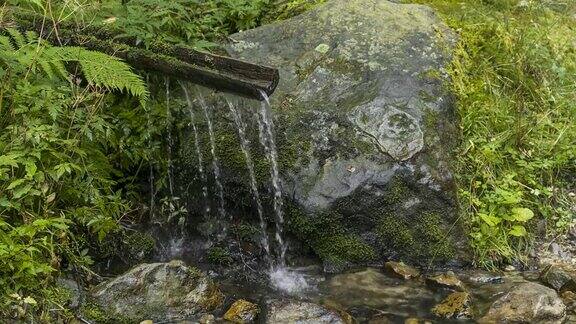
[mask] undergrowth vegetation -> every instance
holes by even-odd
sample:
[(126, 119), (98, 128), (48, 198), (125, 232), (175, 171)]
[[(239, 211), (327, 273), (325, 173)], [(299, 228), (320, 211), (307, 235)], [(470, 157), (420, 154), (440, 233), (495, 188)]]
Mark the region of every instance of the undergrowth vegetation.
[[(136, 74), (128, 65), (111, 56), (74, 47), (53, 47), (32, 32), (13, 29), (12, 12), (17, 11), (37, 14), (44, 25), (51, 26), (63, 23), (109, 28), (118, 32), (118, 36), (135, 38), (140, 45), (149, 46), (156, 42), (178, 43), (203, 48), (212, 48), (228, 34), (257, 26), (263, 22), (289, 16), (288, 11), (296, 8), (307, 9), (311, 3), (299, 0), (277, 3), (267, 0), (178, 0), (174, 1), (140, 0), (122, 1), (10, 0), (0, 6), (0, 318), (50, 322), (61, 321), (73, 315), (65, 306), (67, 294), (54, 283), (62, 272), (88, 278), (95, 275), (92, 265), (98, 260), (131, 253), (134, 235), (131, 228), (146, 212), (148, 195), (140, 180), (146, 171), (154, 173), (153, 194), (160, 194), (167, 186), (166, 159), (156, 159), (166, 154), (166, 131), (172, 121), (166, 108), (163, 87), (150, 86), (166, 82), (163, 76)], [(166, 197), (158, 196), (157, 201), (173, 204)], [(144, 247), (149, 251), (153, 243), (147, 240)], [(272, 12), (271, 8), (287, 9)]]
[(535, 237), (565, 231), (574, 220), (573, 198), (576, 164), (576, 3), (572, 1), (528, 1), (494, 0), (470, 1), (422, 0), (417, 2), (427, 4), (437, 9), (450, 26), (457, 30), (460, 38), (450, 72), (452, 79), (451, 89), (457, 98), (462, 130), (462, 143), (456, 167), (459, 183), (463, 217), (469, 222), (471, 239), (476, 255), (475, 261), (482, 266), (492, 267), (505, 262), (524, 261)]

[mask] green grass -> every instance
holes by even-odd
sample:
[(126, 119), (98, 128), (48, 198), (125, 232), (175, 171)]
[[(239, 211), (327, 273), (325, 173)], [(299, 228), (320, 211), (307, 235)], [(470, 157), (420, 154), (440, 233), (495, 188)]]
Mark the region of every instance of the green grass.
[[(478, 265), (489, 267), (513, 261), (524, 261), (536, 237), (546, 234), (552, 235), (564, 231), (573, 220), (575, 214), (570, 209), (575, 201), (568, 194), (576, 172), (576, 1), (526, 1), (494, 0), (473, 1), (421, 0), (410, 1), (429, 5), (436, 9), (447, 23), (458, 32), (460, 39), (450, 71), (452, 78), (451, 89), (457, 98), (457, 106), (461, 119), (462, 142), (457, 155), (456, 173), (459, 183), (463, 217), (469, 221), (471, 241)], [(545, 233), (539, 233), (536, 229), (538, 224), (545, 224)]]

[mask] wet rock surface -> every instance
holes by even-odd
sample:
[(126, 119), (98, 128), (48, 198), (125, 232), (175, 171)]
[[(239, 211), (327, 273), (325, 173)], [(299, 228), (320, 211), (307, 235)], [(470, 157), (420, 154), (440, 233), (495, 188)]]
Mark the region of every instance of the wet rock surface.
[(446, 289), (464, 291), (465, 289), (464, 284), (452, 271), (448, 271), (448, 272), (432, 276), (426, 277), (426, 283), (431, 287), (439, 289)]
[(466, 292), (455, 292), (451, 294), (439, 304), (435, 306), (432, 310), (433, 314), (438, 317), (447, 319), (454, 318), (458, 319), (471, 318), (473, 317), (471, 307), (471, 295)]
[(416, 269), (412, 267), (401, 262), (396, 262), (390, 261), (385, 263), (384, 267), (386, 271), (394, 276), (407, 280), (417, 278), (420, 276), (420, 272)]
[[(446, 69), (456, 37), (429, 7), (378, 0), (331, 0), (316, 9), (291, 19), (232, 35), (227, 48), (231, 56), (279, 68), (280, 84), (271, 99), (283, 186), (290, 201), (286, 216), (290, 232), (309, 243), (315, 252), (328, 264), (327, 269), (343, 270), (351, 265), (392, 258), (405, 260), (412, 264), (427, 264), (430, 260), (445, 262), (459, 259), (461, 250), (453, 246), (465, 246), (456, 213), (454, 180), (449, 167), (451, 160), (450, 152), (457, 139), (457, 125), (451, 96), (445, 91), (444, 83), (447, 79)], [(246, 172), (243, 163), (233, 159), (232, 151), (238, 148), (233, 131), (224, 119), (215, 128), (222, 132), (221, 138), (231, 138), (229, 145), (217, 144), (222, 157), (223, 181), (237, 185)], [(238, 201), (233, 192), (227, 192), (230, 201)], [(255, 158), (256, 167), (264, 163)], [(268, 180), (258, 179), (266, 186)]]
[(540, 277), (540, 281), (544, 284), (554, 289), (559, 292), (562, 291), (569, 291), (576, 292), (576, 282), (574, 279), (574, 271), (570, 268), (565, 266), (555, 265), (549, 265), (541, 272)]
[(530, 282), (528, 283), (520, 284), (494, 302), (486, 315), (479, 320), (480, 323), (562, 323), (566, 316), (566, 307), (563, 302), (554, 290), (539, 284)]
[(174, 320), (183, 320), (203, 312), (208, 312), (220, 307), (223, 301), (223, 296), (213, 281), (198, 269), (186, 265), (180, 261), (172, 261), (168, 263), (161, 263), (141, 264), (126, 273), (100, 285), (95, 288), (92, 296), (98, 305), (109, 313), (112, 317), (116, 316), (134, 321), (139, 321), (149, 319), (157, 321)]
[(311, 324), (352, 324), (345, 318), (343, 318), (337, 310), (332, 309), (313, 303), (303, 301), (291, 300), (272, 300), (267, 303), (266, 318), (265, 322), (271, 324), (275, 323), (282, 324), (294, 323)]
[(257, 316), (260, 311), (258, 305), (242, 299), (240, 299), (233, 303), (225, 314), (224, 314), (223, 318), (228, 321), (239, 324), (251, 323), (255, 320)]

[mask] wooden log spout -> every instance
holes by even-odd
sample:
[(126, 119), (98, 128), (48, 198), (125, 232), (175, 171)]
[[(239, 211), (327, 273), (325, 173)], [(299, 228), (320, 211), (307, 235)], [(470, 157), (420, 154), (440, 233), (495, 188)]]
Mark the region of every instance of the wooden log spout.
[(102, 52), (121, 59), (136, 69), (151, 71), (210, 88), (215, 90), (234, 94), (258, 100), (264, 100), (263, 93), (270, 97), (277, 87), (279, 80), (279, 73), (277, 69), (211, 53), (198, 51), (190, 47), (167, 44), (155, 44), (148, 49), (129, 45), (128, 41), (114, 38), (113, 34), (101, 29), (92, 29), (88, 28), (79, 30), (68, 26), (58, 26), (47, 24), (42, 24), (42, 20), (35, 17), (23, 15), (15, 15), (15, 25), (22, 30), (35, 30), (40, 36), (56, 46), (79, 46), (91, 50)]

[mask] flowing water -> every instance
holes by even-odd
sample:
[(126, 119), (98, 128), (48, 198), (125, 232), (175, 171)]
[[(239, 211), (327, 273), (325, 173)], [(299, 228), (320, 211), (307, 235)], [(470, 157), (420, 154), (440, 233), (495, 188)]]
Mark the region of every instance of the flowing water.
[(180, 84), (184, 92), (186, 99), (188, 107), (190, 118), (190, 122), (192, 129), (194, 137), (194, 144), (197, 157), (198, 161), (198, 170), (201, 182), (202, 182), (202, 194), (205, 206), (204, 211), (204, 216), (207, 217), (210, 213), (210, 206), (208, 194), (207, 179), (204, 169), (202, 150), (201, 149), (196, 122), (196, 117), (195, 115), (193, 101), (187, 86), (183, 83)]
[(264, 99), (261, 103), (260, 110), (258, 111), (257, 118), (259, 129), (259, 138), (271, 167), (270, 171), (273, 193), (273, 206), (275, 217), (276, 232), (275, 237), (278, 245), (279, 255), (277, 262), (277, 268), (281, 269), (286, 266), (285, 257), (287, 247), (284, 241), (283, 234), (283, 226), (284, 222), (283, 209), (283, 200), (278, 165), (278, 155), (275, 143), (274, 136), (273, 123), (269, 113), (270, 106), (269, 99), (265, 92), (261, 91), (261, 94)]
[(266, 253), (266, 260), (272, 267), (272, 261), (270, 258), (270, 249), (267, 232), (267, 226), (259, 193), (254, 170), (254, 166), (250, 152), (250, 143), (246, 136), (246, 123), (243, 121), (241, 113), (233, 103), (226, 98), (227, 103), (239, 136), (241, 149), (245, 157), (249, 177), (250, 181), (250, 185), (254, 201), (259, 218), (261, 231), (261, 243)]
[[(216, 152), (216, 145), (212, 121), (209, 109), (204, 99), (200, 90), (198, 89), (197, 93), (198, 99), (200, 105), (203, 110), (208, 127), (211, 148), (212, 162), (213, 167), (214, 179), (218, 195), (218, 214), (223, 221), (226, 216), (225, 208), (224, 203), (224, 196), (223, 187), (220, 180), (221, 177), (219, 164)], [(222, 237), (226, 235), (226, 233), (221, 233)]]
[(167, 147), (167, 171), (169, 190), (171, 197), (175, 196), (174, 195), (173, 177), (172, 162), (172, 148), (173, 144), (172, 139), (172, 117), (170, 107), (170, 81), (167, 77), (165, 80), (166, 109), (167, 137), (168, 144)]

